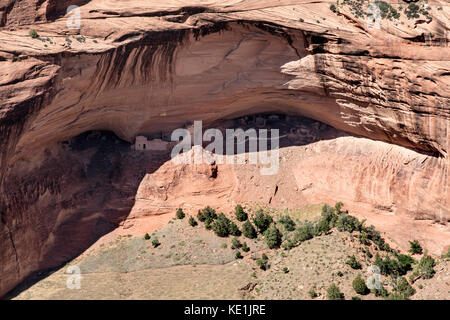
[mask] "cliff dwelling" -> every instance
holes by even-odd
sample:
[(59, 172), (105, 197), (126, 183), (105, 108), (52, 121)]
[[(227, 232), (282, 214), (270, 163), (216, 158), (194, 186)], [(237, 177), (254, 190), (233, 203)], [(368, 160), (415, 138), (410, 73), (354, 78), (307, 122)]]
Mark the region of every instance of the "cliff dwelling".
[[(449, 5), (445, 0), (352, 1), (233, 0), (219, 1), (7, 0), (0, 3), (0, 296), (25, 297), (104, 298), (169, 297), (165, 279), (178, 291), (172, 296), (206, 300), (222, 291), (220, 280), (228, 284), (226, 299), (325, 299), (330, 283), (343, 284), (346, 297), (382, 298), (371, 291), (364, 295), (356, 293), (350, 280), (337, 276), (338, 272), (354, 277), (375, 262), (377, 253), (395, 259), (411, 254), (415, 261), (402, 277), (418, 292), (412, 298), (449, 298), (447, 251), (450, 245), (450, 96)], [(202, 121), (204, 129), (217, 128), (225, 135), (227, 129), (279, 129), (279, 170), (273, 175), (260, 175), (260, 163), (231, 164), (210, 162), (190, 165), (171, 161), (172, 131), (183, 127), (192, 132), (194, 121)], [(25, 283), (45, 270), (48, 282), (66, 279), (62, 267), (73, 261), (84, 267), (93, 291), (67, 291), (61, 282)], [(80, 29), (67, 28), (69, 5), (80, 9)], [(420, 275), (421, 263), (431, 265), (428, 254), (436, 260), (435, 279)], [(254, 221), (262, 214), (271, 216), (269, 237)], [(293, 291), (266, 281), (273, 278), (300, 284)], [(345, 262), (349, 251), (361, 264), (361, 269), (353, 269)], [(380, 6), (383, 13), (373, 24), (369, 4)], [(311, 261), (317, 262), (316, 253), (330, 258), (313, 269)], [(347, 222), (364, 221), (356, 230), (344, 230)], [(234, 236), (250, 247), (247, 252), (232, 243)], [(223, 237), (214, 233), (223, 226), (234, 231)], [(246, 222), (238, 220), (239, 204), (248, 215)], [(423, 246), (423, 253), (410, 253), (411, 246), (418, 250), (415, 240)], [(274, 248), (266, 242), (272, 234), (279, 241)], [(254, 238), (243, 237), (244, 223)], [(197, 295), (189, 295), (197, 288), (209, 288)], [(179, 282), (177, 276), (188, 269), (187, 275)], [(395, 286), (390, 287), (394, 298), (399, 296)], [(398, 280), (384, 275), (387, 284)], [(131, 288), (124, 288), (131, 282), (139, 284)], [(250, 157), (247, 146), (242, 153)], [(193, 147), (185, 153), (192, 157)], [(51, 269), (60, 268), (52, 277)], [(336, 218), (324, 222), (324, 216)], [(322, 232), (319, 228), (334, 225)]]
[(169, 142), (164, 141), (160, 139), (154, 139), (148, 140), (148, 138), (144, 136), (137, 136), (135, 140), (135, 144), (131, 147), (135, 149), (135, 150), (146, 151), (167, 151), (169, 147)]

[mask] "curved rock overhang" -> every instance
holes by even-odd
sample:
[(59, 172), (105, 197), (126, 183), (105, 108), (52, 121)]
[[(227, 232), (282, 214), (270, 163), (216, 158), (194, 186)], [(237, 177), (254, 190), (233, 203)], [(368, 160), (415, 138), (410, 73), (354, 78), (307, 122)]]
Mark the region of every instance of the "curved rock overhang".
[[(2, 217), (1, 236), (6, 244), (1, 256), (9, 261), (2, 266), (2, 274), (15, 274), (2, 283), (0, 294), (6, 292), (32, 271), (52, 264), (41, 244), (49, 242), (49, 229), (34, 232), (34, 237), (17, 235), (29, 225), (28, 216), (14, 211), (20, 197), (30, 197), (24, 201), (27, 207), (62, 184), (57, 181), (46, 181), (50, 168), (36, 176), (29, 187), (39, 185), (35, 191), (24, 189), (17, 194), (6, 192), (13, 182), (20, 185), (27, 180), (17, 180), (20, 174), (42, 166), (31, 161), (56, 144), (91, 130), (109, 130), (125, 141), (132, 142), (137, 134), (148, 134), (175, 129), (195, 120), (203, 120), (206, 124), (254, 113), (275, 112), (308, 117), (325, 123), (345, 132), (406, 147), (426, 154), (429, 165), (421, 178), (423, 190), (429, 177), (441, 190), (438, 195), (446, 208), (448, 203), (448, 154), (450, 125), (449, 92), (449, 49), (445, 43), (426, 48), (420, 43), (386, 34), (370, 33), (358, 26), (338, 29), (295, 21), (282, 22), (279, 16), (268, 17), (266, 12), (256, 11), (223, 13), (199, 7), (190, 7), (132, 15), (97, 11), (84, 32), (89, 44), (74, 39), (72, 45), (45, 49), (43, 43), (26, 40), (22, 48), (16, 44), (19, 32), (1, 32), (0, 62), (3, 72), (0, 76), (0, 127), (1, 141), (0, 179), (3, 198), (0, 205)], [(57, 20), (42, 27), (42, 33), (67, 43), (66, 35), (57, 34), (65, 22)], [(24, 248), (35, 239), (40, 251), (20, 267), (20, 260), (29, 255)], [(93, 239), (78, 239), (84, 245), (75, 246), (67, 258)], [(122, 26), (127, 20), (138, 23), (131, 28)], [(126, 205), (119, 210), (121, 215), (128, 210)], [(97, 30), (104, 19), (105, 27)]]

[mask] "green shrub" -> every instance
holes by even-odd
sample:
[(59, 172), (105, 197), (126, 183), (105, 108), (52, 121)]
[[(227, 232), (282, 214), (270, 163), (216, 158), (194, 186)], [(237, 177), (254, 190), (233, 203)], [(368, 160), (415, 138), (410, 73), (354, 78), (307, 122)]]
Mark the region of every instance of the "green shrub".
[(370, 250), (363, 248), (362, 250), (366, 255), (368, 258), (372, 258), (373, 256), (371, 252), (370, 251)]
[(215, 210), (208, 206), (203, 209), (198, 211), (198, 212), (197, 216), (199, 221), (204, 222), (209, 222), (210, 223), (217, 218), (217, 214), (216, 214)]
[(290, 239), (288, 239), (282, 243), (281, 247), (285, 250), (290, 250), (294, 247), (295, 247), (296, 244)]
[(396, 281), (395, 291), (401, 295), (406, 299), (415, 294), (416, 290), (410, 285), (406, 278), (402, 277), (398, 277)]
[(229, 227), (229, 231), (230, 235), (237, 236), (241, 236), (242, 233), (241, 232), (238, 227), (234, 222), (230, 222)]
[(231, 242), (232, 243), (232, 247), (230, 248), (234, 249), (238, 249), (242, 247), (242, 245), (240, 241), (238, 240), (240, 239), (234, 238), (233, 238)]
[(396, 272), (399, 275), (405, 275), (408, 271), (412, 270), (412, 264), (413, 264), (417, 261), (411, 257), (412, 256), (401, 254), (397, 254), (396, 256), (397, 260), (397, 264), (398, 266)]
[(206, 220), (206, 216), (204, 212), (202, 211), (204, 210), (198, 210), (197, 217), (197, 219), (201, 222), (205, 222)]
[(207, 219), (205, 222), (205, 229), (210, 230), (212, 229), (212, 222), (213, 224), (214, 220)]
[(267, 270), (270, 266), (269, 264), (269, 260), (266, 254), (262, 254), (262, 257), (256, 261), (257, 265), (263, 270)]
[(394, 260), (387, 256), (383, 259), (380, 257), (378, 253), (377, 253), (375, 257), (375, 259), (374, 264), (378, 266), (382, 275), (386, 275), (395, 274), (399, 267), (397, 261)]
[(378, 7), (380, 10), (380, 14), (381, 18), (386, 19), (392, 20), (393, 19), (397, 19), (400, 17), (400, 13), (391, 5), (388, 3), (384, 1), (376, 1), (376, 3)]
[(294, 231), (296, 227), (296, 225), (295, 223), (290, 216), (285, 215), (280, 218), (278, 222), (283, 225), (284, 229), (287, 231)]
[(336, 209), (340, 211), (341, 205), (341, 203), (337, 203), (334, 208), (331, 207), (327, 204), (326, 204), (322, 207), (321, 218), (321, 219), (326, 221), (330, 224), (329, 225), (331, 229), (334, 225), (337, 219)]
[(330, 227), (330, 223), (325, 219), (321, 218), (316, 224), (314, 234), (315, 232), (315, 235), (325, 234), (328, 233), (331, 228)]
[(222, 237), (227, 237), (230, 233), (230, 227), (231, 221), (222, 213), (218, 215), (217, 219), (213, 222), (211, 226), (213, 231), (215, 232), (217, 236)]
[(31, 29), (30, 31), (29, 29), (29, 36), (34, 39), (38, 38), (39, 36), (39, 35), (35, 29)]
[(349, 256), (347, 261), (345, 263), (351, 267), (353, 269), (361, 269), (362, 267), (361, 263), (358, 261), (354, 255), (350, 256)]
[(145, 240), (149, 240), (151, 238), (149, 234), (147, 232), (144, 237)]
[(313, 298), (317, 297), (317, 294), (314, 288), (311, 288), (308, 293), (311, 299), (315, 299)]
[(252, 239), (256, 238), (257, 234), (255, 229), (251, 223), (250, 221), (246, 221), (243, 225), (242, 227), (243, 229), (243, 235), (248, 238), (251, 239)]
[(370, 245), (370, 242), (368, 234), (363, 230), (362, 230), (358, 237), (361, 244), (364, 245)]
[(356, 293), (363, 295), (365, 295), (369, 293), (369, 291), (363, 278), (362, 278), (360, 273), (358, 273), (357, 277), (353, 280), (352, 285)]
[(334, 207), (335, 212), (338, 214), (342, 213), (343, 211), (341, 210), (344, 205), (342, 202), (337, 202)]
[(363, 300), (359, 297), (357, 296), (352, 296), (352, 300), (356, 301), (359, 300)]
[(436, 263), (434, 259), (430, 256), (426, 254), (424, 254), (419, 262), (418, 267), (418, 272), (419, 270), (421, 276), (426, 279), (429, 279), (433, 277), (435, 273), (434, 267)]
[(306, 223), (299, 227), (295, 232), (293, 238), (294, 243), (302, 242), (313, 238), (314, 233), (314, 229), (313, 225), (309, 222), (306, 222)]
[(374, 289), (373, 291), (375, 295), (375, 296), (380, 297), (386, 298), (389, 294), (387, 290), (382, 286), (378, 289)]
[(422, 254), (423, 252), (423, 250), (418, 240), (413, 240), (415, 241), (409, 241), (410, 245), (410, 250), (408, 251), (412, 254)]
[(338, 217), (335, 226), (338, 230), (342, 232), (345, 231), (352, 233), (354, 231), (361, 231), (362, 227), (362, 223), (356, 218), (346, 213), (342, 213), (338, 215)]
[(242, 245), (242, 251), (245, 252), (249, 252), (250, 250), (250, 249), (245, 241)]
[(282, 236), (279, 230), (273, 225), (272, 225), (264, 232), (264, 236), (266, 244), (267, 244), (270, 249), (277, 248), (281, 245)]
[(258, 210), (253, 220), (253, 221), (255, 225), (258, 229), (260, 233), (262, 233), (267, 230), (270, 225), (273, 221), (272, 217), (269, 215), (264, 213), (263, 210)]
[(244, 213), (243, 207), (239, 204), (238, 204), (235, 209), (235, 214), (238, 221), (242, 222), (247, 220), (248, 219), (248, 215), (245, 211)]
[(282, 270), (284, 274), (285, 272), (285, 274), (289, 273), (289, 269), (286, 267), (285, 266)]
[(336, 13), (337, 11), (336, 5), (335, 4), (331, 4), (330, 7), (329, 7), (332, 12)]
[(410, 3), (405, 10), (405, 13), (408, 19), (416, 19), (420, 17), (419, 11), (420, 7), (416, 4), (414, 3)]
[(194, 217), (192, 216), (191, 215), (189, 219), (188, 222), (189, 220), (189, 225), (193, 227), (197, 226), (198, 224)]
[(161, 243), (159, 242), (158, 238), (155, 237), (152, 241), (152, 244), (154, 248), (158, 247)]
[(385, 251), (390, 251), (389, 245), (388, 245), (377, 230), (375, 230), (375, 228), (372, 224), (370, 227), (366, 227), (362, 225), (361, 227), (360, 240), (361, 243), (368, 244), (366, 239), (367, 239), (373, 242), (380, 250)]
[(388, 255), (383, 260), (377, 252), (375, 258), (374, 264), (377, 265), (380, 269), (381, 274), (386, 275), (405, 275), (408, 271), (412, 269), (412, 264), (416, 261), (412, 257), (402, 254), (396, 254), (396, 259), (391, 259)]
[(330, 300), (344, 300), (344, 295), (340, 290), (338, 286), (333, 283), (333, 284), (330, 285), (327, 290), (327, 299)]
[(235, 254), (235, 258), (238, 259), (242, 259), (243, 257), (240, 251), (237, 251)]
[(182, 209), (180, 208), (178, 208), (176, 212), (176, 218), (178, 219), (182, 219), (186, 216), (185, 215)]
[(75, 37), (76, 40), (81, 43), (85, 43), (86, 42), (86, 38), (83, 36), (82, 36)]

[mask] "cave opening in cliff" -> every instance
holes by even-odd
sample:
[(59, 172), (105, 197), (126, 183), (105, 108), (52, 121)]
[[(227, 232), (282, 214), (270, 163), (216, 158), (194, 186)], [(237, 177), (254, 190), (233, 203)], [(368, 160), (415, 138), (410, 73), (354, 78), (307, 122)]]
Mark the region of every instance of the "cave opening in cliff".
[[(19, 161), (15, 164), (14, 173), (8, 176), (4, 185), (9, 186), (5, 192), (5, 217), (13, 217), (7, 212), (16, 211), (34, 223), (26, 227), (26, 234), (33, 234), (37, 237), (35, 253), (46, 252), (40, 258), (40, 270), (63, 263), (83, 252), (99, 239), (127, 221), (136, 203), (139, 188), (143, 181), (170, 162), (170, 148), (163, 150), (136, 150), (134, 144), (121, 139), (111, 131), (87, 131), (72, 138), (49, 147), (43, 153), (34, 155), (30, 160), (35, 165), (31, 169), (28, 162)], [(334, 138), (345, 134), (323, 123), (307, 118), (279, 113), (253, 113), (245, 116), (215, 121), (207, 125), (204, 129), (215, 128), (221, 130), (241, 128), (245, 130), (252, 128), (278, 129), (280, 133), (280, 148), (308, 145), (321, 140)], [(220, 169), (212, 168), (209, 178), (218, 181), (231, 178)], [(149, 140), (169, 140), (170, 132), (155, 132), (145, 135)], [(157, 187), (150, 196), (163, 192), (171, 192)], [(46, 212), (45, 219), (36, 220), (40, 212)], [(149, 212), (155, 208), (148, 208)]]

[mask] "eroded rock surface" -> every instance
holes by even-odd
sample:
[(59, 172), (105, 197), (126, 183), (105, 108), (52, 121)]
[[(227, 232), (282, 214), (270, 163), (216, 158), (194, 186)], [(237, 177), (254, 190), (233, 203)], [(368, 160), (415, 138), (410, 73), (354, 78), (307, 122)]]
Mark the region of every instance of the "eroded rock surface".
[[(379, 29), (369, 27), (367, 21), (356, 18), (344, 9), (339, 13), (331, 12), (328, 2), (296, 1), (141, 1), (83, 0), (73, 1), (8, 1), (0, 1), (0, 178), (0, 214), (0, 295), (5, 293), (35, 270), (56, 265), (79, 253), (99, 236), (126, 218), (132, 207), (140, 179), (157, 168), (164, 161), (155, 159), (150, 167), (136, 165), (118, 148), (92, 148), (94, 154), (65, 154), (60, 144), (91, 130), (108, 130), (131, 144), (137, 134), (152, 134), (177, 128), (195, 120), (203, 120), (206, 124), (256, 113), (272, 112), (303, 116), (325, 123), (353, 136), (334, 138), (310, 147), (306, 157), (293, 164), (291, 177), (303, 195), (295, 194), (298, 204), (316, 201), (343, 201), (351, 208), (361, 208), (360, 216), (388, 213), (397, 217), (393, 224), (401, 224), (403, 219), (429, 219), (445, 224), (449, 219), (449, 175), (450, 87), (449, 10), (445, 1), (435, 1), (431, 7), (432, 21), (383, 20)], [(72, 4), (81, 5), (81, 30), (67, 29), (65, 8)], [(88, 164), (109, 159), (119, 168), (138, 168), (127, 173), (101, 163), (102, 175), (89, 175)], [(449, 238), (429, 236), (437, 249)], [(216, 191), (222, 192), (231, 186), (219, 180)], [(41, 37), (34, 39), (29, 36), (29, 29), (35, 29)], [(94, 194), (99, 189), (101, 200)]]

